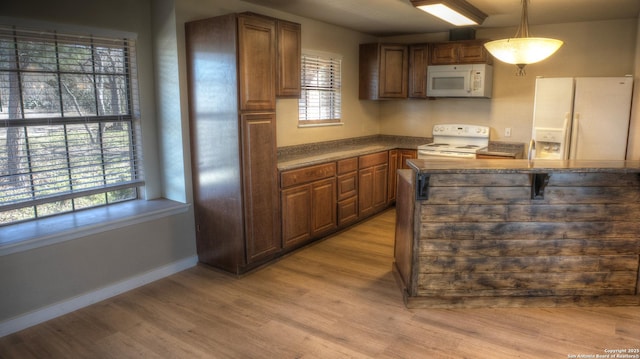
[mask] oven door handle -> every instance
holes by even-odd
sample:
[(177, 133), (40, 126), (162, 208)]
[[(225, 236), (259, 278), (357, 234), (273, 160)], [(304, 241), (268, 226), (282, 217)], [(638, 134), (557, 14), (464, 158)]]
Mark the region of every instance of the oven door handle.
[(420, 150), (418, 152), (418, 159), (433, 158), (466, 159), (475, 159), (476, 157), (475, 153), (468, 153), (448, 152), (442, 151), (444, 152), (436, 152)]

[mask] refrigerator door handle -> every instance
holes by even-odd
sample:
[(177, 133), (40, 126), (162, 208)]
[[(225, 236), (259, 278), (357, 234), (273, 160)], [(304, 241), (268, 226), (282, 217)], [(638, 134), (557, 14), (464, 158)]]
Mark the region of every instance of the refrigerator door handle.
[(569, 150), (570, 145), (569, 145), (571, 130), (570, 112), (565, 113), (565, 114), (563, 126), (563, 141), (561, 147), (561, 159), (568, 159), (569, 152), (568, 148)]
[(571, 143), (570, 158), (572, 159), (576, 159), (577, 157), (577, 152), (579, 136), (579, 128), (580, 114), (575, 112), (574, 116), (572, 133), (571, 134)]

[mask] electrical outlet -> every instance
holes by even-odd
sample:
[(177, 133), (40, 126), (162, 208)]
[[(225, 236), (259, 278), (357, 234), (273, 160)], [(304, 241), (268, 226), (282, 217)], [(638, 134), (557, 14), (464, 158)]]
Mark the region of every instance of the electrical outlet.
[(505, 137), (510, 137), (511, 135), (511, 128), (505, 128)]

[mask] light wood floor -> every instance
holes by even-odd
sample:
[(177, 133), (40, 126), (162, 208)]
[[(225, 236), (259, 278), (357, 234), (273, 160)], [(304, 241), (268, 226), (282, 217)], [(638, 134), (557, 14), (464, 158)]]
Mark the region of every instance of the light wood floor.
[(599, 308), (519, 308), (454, 310), (436, 309), (407, 310), (403, 305), (401, 295), (391, 272), (395, 210), (390, 210), (347, 231), (298, 251), (275, 263), (239, 279), (199, 266), (56, 319), (0, 339), (0, 358), (128, 358), (132, 357), (185, 358), (566, 358), (573, 354), (603, 355), (606, 349), (625, 349), (640, 348), (640, 307)]

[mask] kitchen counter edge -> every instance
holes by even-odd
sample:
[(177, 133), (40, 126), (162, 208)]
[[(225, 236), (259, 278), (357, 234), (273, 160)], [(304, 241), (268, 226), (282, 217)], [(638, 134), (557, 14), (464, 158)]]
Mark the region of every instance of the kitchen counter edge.
[(622, 160), (541, 160), (529, 161), (525, 159), (516, 159), (508, 161), (493, 159), (484, 159), (462, 160), (453, 161), (447, 160), (428, 160), (412, 159), (407, 161), (408, 165), (413, 169), (420, 173), (430, 174), (441, 173), (530, 173), (567, 172), (583, 172), (587, 173), (591, 172), (624, 173), (640, 173), (640, 161)]

